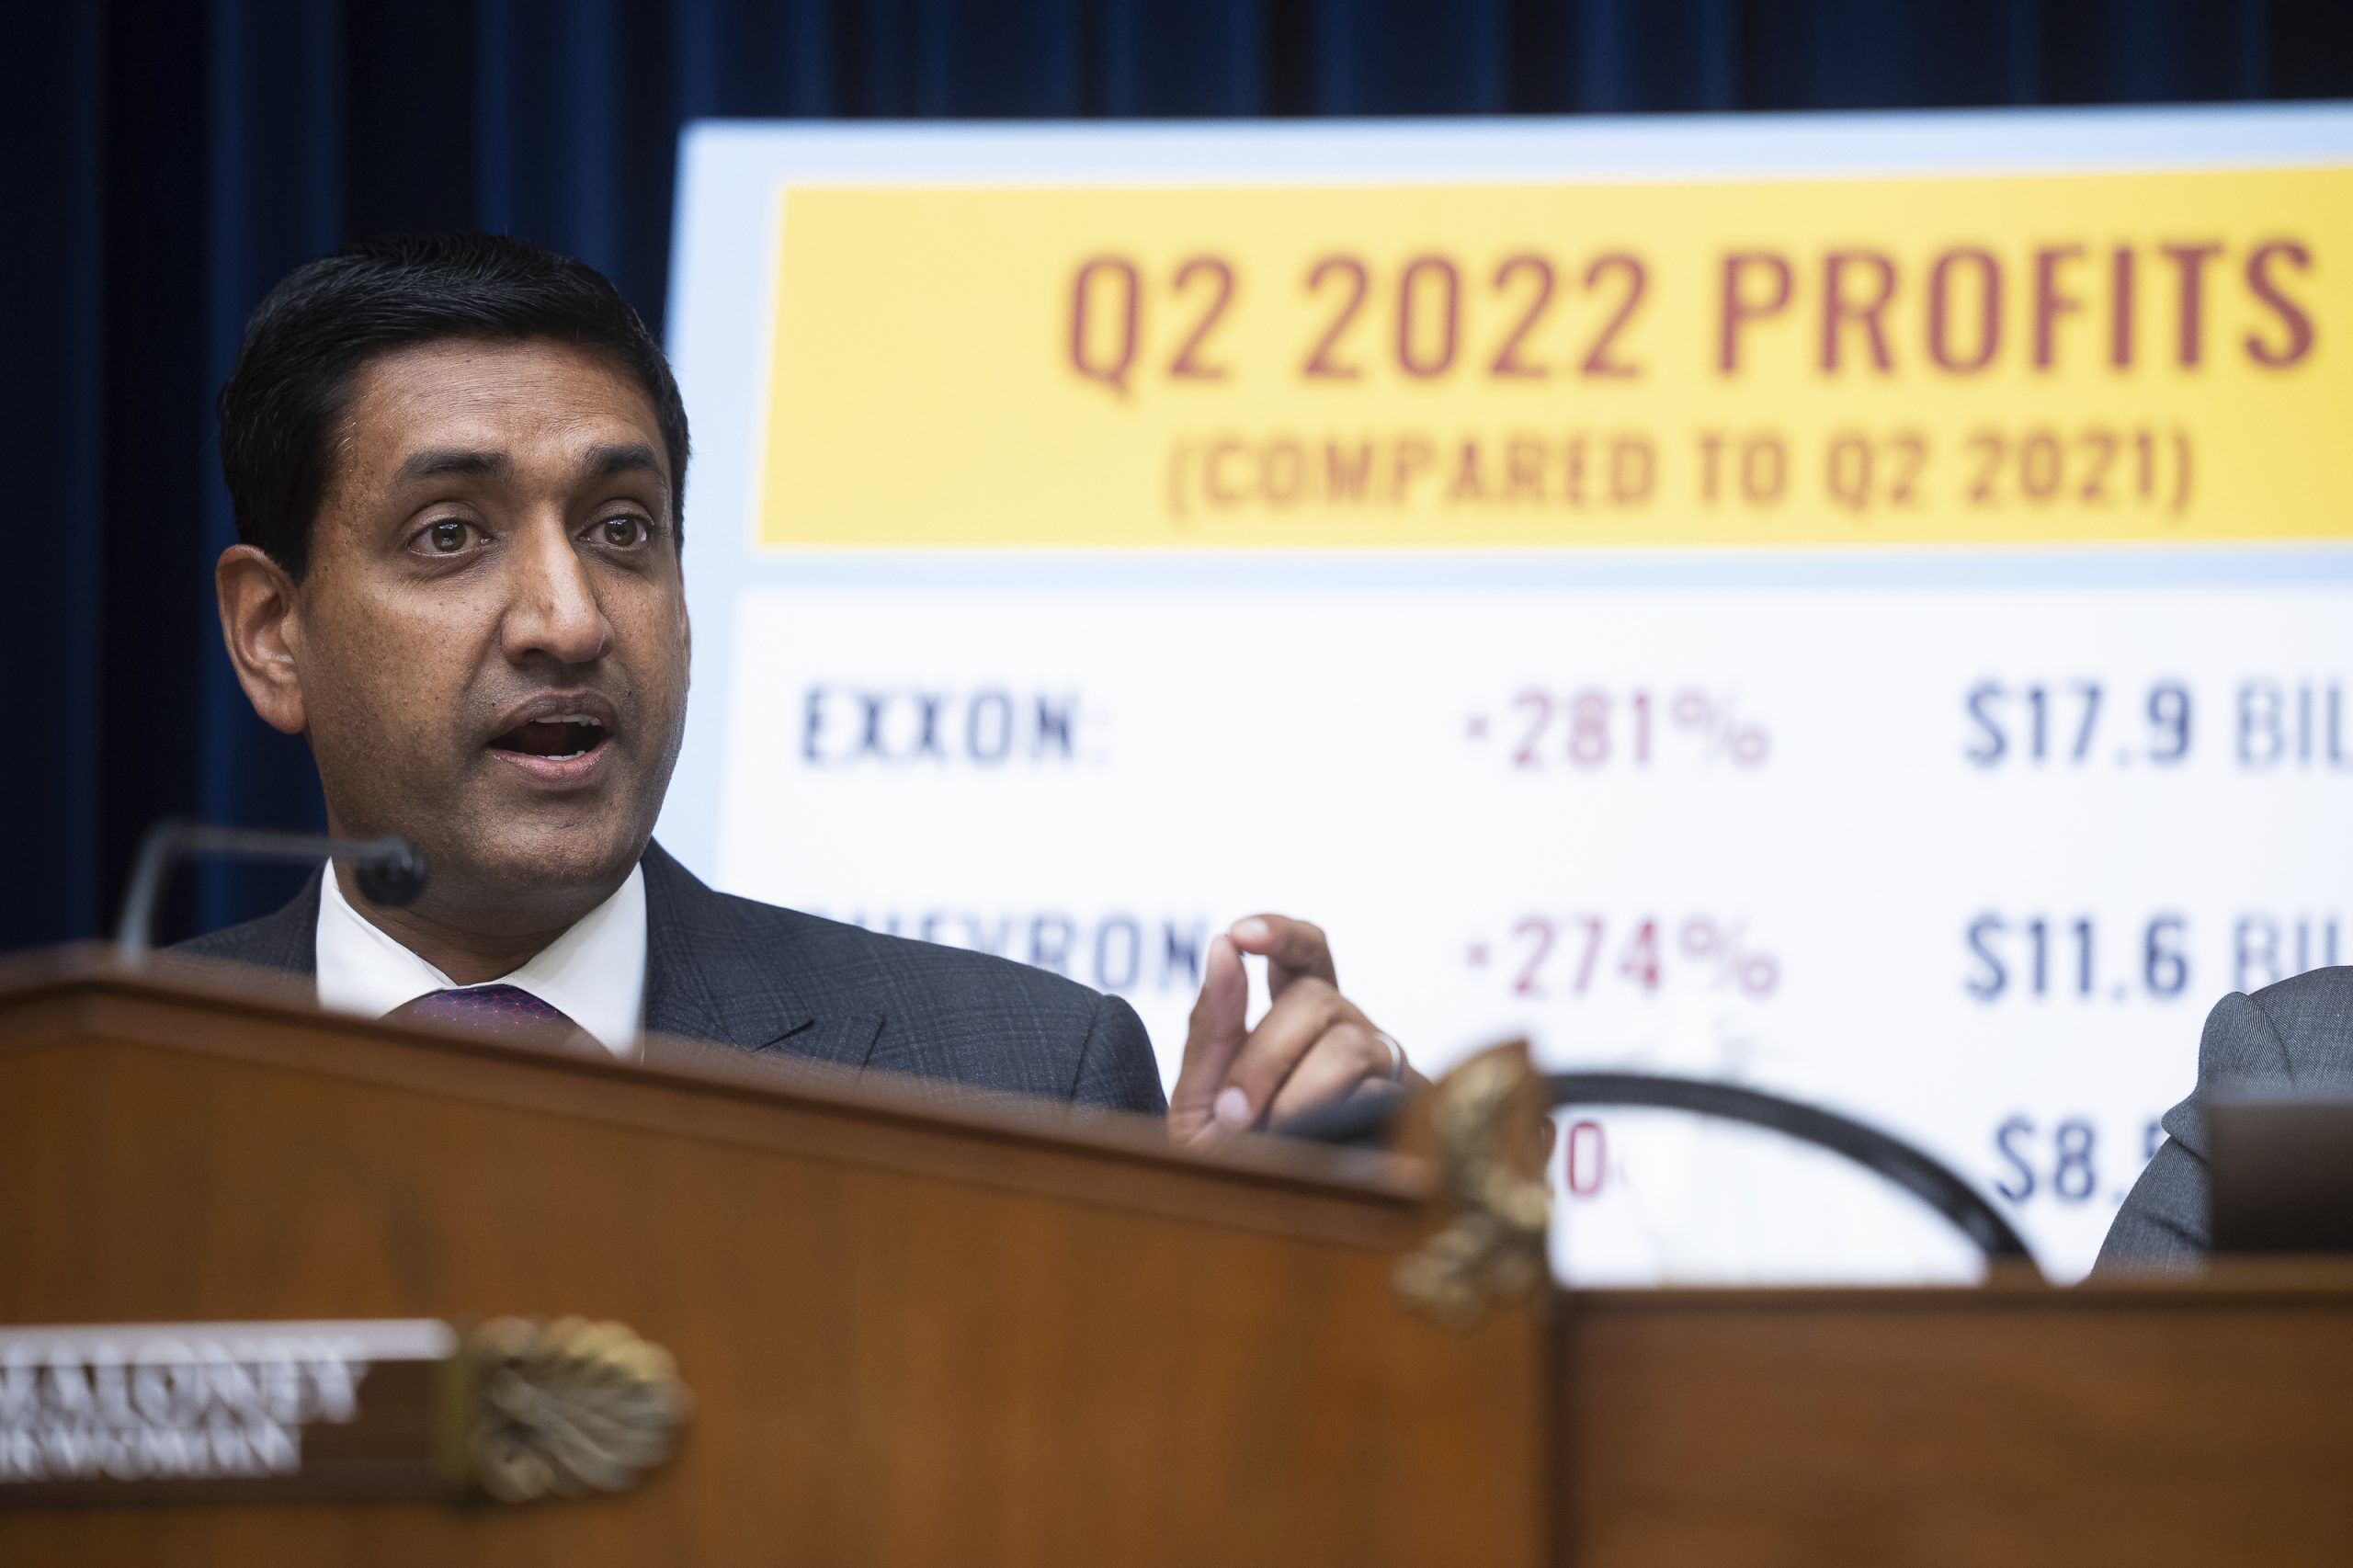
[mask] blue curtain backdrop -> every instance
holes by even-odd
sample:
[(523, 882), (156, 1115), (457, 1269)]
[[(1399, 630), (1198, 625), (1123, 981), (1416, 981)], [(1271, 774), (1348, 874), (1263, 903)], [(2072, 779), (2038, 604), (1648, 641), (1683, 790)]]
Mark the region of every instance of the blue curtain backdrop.
[[(210, 562), (233, 534), (211, 444), (210, 406), (248, 311), (281, 273), (348, 238), (399, 227), (467, 225), (514, 232), (585, 258), (608, 274), (658, 331), (664, 304), (676, 129), (692, 117), (1040, 118), (1608, 113), (2188, 101), (2353, 96), (2353, 6), (2343, 0), (222, 0), (179, 4), (32, 0), (1, 19), (12, 242), (0, 249), (0, 296), (17, 309), (6, 410), (13, 506), (0, 608), (16, 695), (0, 794), (0, 949), (96, 934), (108, 920), (142, 825), (165, 812), (259, 824), (315, 824), (322, 817), (306, 753), (252, 717), (221, 653), (210, 591)], [(172, 915), (181, 931), (257, 914), (287, 890), (282, 879), (217, 869), (191, 878)]]

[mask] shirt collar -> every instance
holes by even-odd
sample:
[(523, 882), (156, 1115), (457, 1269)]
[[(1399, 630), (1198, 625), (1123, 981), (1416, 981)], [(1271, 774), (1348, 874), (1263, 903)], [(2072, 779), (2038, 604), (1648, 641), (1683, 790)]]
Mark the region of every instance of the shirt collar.
[[(561, 1011), (618, 1057), (631, 1059), (638, 1051), (647, 963), (646, 902), (642, 869), (634, 868), (622, 886), (546, 948), (511, 972), (487, 983), (515, 985)], [(316, 937), (316, 975), (320, 1003), (326, 1007), (377, 1018), (430, 992), (458, 988), (446, 975), (361, 915), (345, 897), (331, 864), (323, 875)]]

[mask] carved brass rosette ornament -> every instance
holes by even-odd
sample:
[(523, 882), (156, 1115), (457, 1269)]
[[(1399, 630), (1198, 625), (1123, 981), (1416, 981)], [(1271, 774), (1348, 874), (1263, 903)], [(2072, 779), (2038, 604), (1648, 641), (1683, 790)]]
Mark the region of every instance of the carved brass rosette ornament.
[(1546, 1278), (1550, 1193), (1541, 1175), (1536, 1121), (1542, 1114), (1540, 1089), (1523, 1042), (1483, 1052), (1448, 1074), (1429, 1093), (1426, 1122), (1413, 1140), (1438, 1164), (1445, 1219), (1440, 1228), (1396, 1267), (1394, 1285), (1407, 1304), (1455, 1327), (1472, 1324), (1494, 1304), (1523, 1296)]
[(624, 1491), (669, 1457), (691, 1408), (691, 1395), (676, 1376), (670, 1354), (619, 1324), (566, 1317), (546, 1324), (506, 1317), (484, 1323), (466, 1335), (462, 1350), (449, 1365), (460, 1383), (452, 1426), (445, 1435), (448, 1465), (470, 1486), (502, 1503)]

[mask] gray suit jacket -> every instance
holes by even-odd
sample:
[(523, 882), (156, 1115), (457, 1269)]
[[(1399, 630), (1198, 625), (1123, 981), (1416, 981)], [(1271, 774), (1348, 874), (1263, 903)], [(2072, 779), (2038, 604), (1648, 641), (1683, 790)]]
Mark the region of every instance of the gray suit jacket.
[[(648, 926), (645, 1024), (648, 1030), (862, 1070), (871, 1068), (955, 1085), (1158, 1114), (1165, 1103), (1150, 1041), (1128, 1004), (1043, 971), (986, 955), (895, 937), (713, 892), (654, 844), (643, 856)], [(320, 886), (316, 875), (301, 894), (268, 916), (179, 944), (174, 952), (313, 975)]]
[(2201, 1041), (2198, 1085), (2189, 1096), (2165, 1115), (2162, 1124), (2168, 1136), (2131, 1190), (2105, 1239), (2097, 1268), (2183, 1266), (2200, 1258), (2211, 1245), (2203, 1100), (2219, 1086), (2306, 1090), (2353, 1090), (2353, 965), (2312, 971), (2256, 992), (2226, 995), (2209, 1015)]

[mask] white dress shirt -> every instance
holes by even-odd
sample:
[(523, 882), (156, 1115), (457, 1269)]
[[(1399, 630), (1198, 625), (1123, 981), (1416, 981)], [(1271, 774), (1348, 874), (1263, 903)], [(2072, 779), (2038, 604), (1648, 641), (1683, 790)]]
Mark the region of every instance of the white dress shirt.
[[(629, 1061), (638, 1054), (647, 960), (646, 907), (642, 869), (635, 868), (621, 887), (539, 953), (507, 974), (486, 983), (517, 986), (562, 1012), (619, 1058)], [(325, 1007), (378, 1018), (430, 992), (462, 988), (357, 911), (343, 894), (331, 865), (323, 880), (316, 934), (316, 976), (319, 1001)]]

